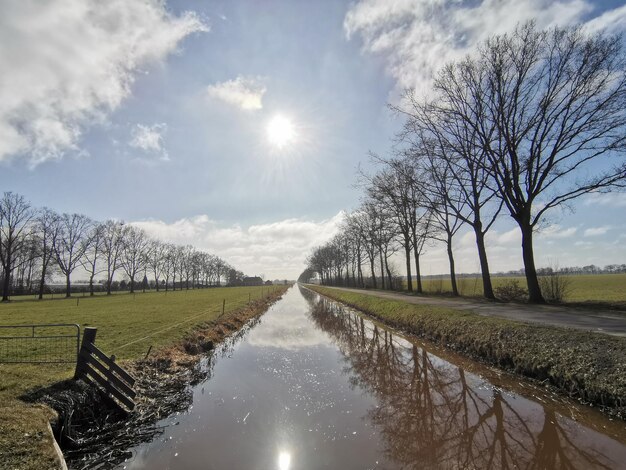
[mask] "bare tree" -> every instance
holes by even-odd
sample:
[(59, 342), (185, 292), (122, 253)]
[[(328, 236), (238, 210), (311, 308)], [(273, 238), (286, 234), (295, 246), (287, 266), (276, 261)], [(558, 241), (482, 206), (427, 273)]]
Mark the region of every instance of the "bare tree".
[(111, 295), (112, 285), (115, 274), (119, 268), (120, 264), (124, 239), (128, 229), (123, 223), (109, 220), (104, 223), (102, 242), (104, 261), (106, 267), (107, 279), (106, 281), (107, 295)]
[(2, 301), (6, 303), (9, 299), (11, 284), (11, 275), (16, 267), (15, 260), (22, 249), (28, 244), (33, 226), (31, 223), (36, 214), (29, 202), (25, 200), (23, 196), (10, 192), (5, 192), (0, 200), (0, 260), (4, 277), (3, 282)]
[[(495, 300), (491, 279), (485, 242), (485, 235), (495, 222), (503, 205), (502, 200), (498, 200), (495, 190), (489, 184), (490, 180), (489, 171), (484, 165), (485, 153), (476, 130), (468, 126), (459, 115), (459, 110), (439, 105), (436, 99), (429, 103), (420, 103), (412, 90), (407, 95), (408, 109), (393, 108), (407, 116), (404, 128), (400, 136), (402, 140), (409, 142), (411, 147), (410, 154), (418, 157), (423, 154), (425, 140), (430, 142), (429, 147), (440, 161), (450, 179), (448, 190), (443, 194), (448, 208), (452, 210), (459, 219), (471, 226), (474, 232), (481, 270), (484, 297)], [(472, 96), (466, 96), (464, 101), (457, 103), (461, 110), (470, 105)]]
[(53, 247), (56, 261), (59, 268), (66, 278), (66, 297), (71, 297), (71, 274), (80, 263), (89, 245), (87, 237), (92, 224), (91, 220), (86, 216), (79, 214), (63, 214), (59, 219), (59, 227), (53, 242)]
[(142, 229), (132, 226), (127, 227), (125, 235), (121, 244), (122, 246), (120, 260), (120, 265), (125, 273), (130, 278), (130, 293), (134, 293), (135, 281), (137, 274), (143, 271), (147, 264), (148, 257), (147, 256), (150, 240)]
[(450, 194), (452, 190), (454, 180), (451, 176), (447, 166), (438, 159), (435, 154), (431, 153), (427, 158), (427, 172), (429, 176), (428, 191), (425, 192), (431, 216), (431, 221), (434, 229), (432, 236), (435, 239), (444, 242), (446, 246), (449, 263), (450, 278), (453, 295), (458, 296), (458, 289), (456, 279), (455, 263), (453, 251), (453, 239), (456, 234), (463, 224), (463, 220), (455, 215), (459, 210), (454, 210), (451, 206)]
[(165, 289), (167, 293), (169, 286), (169, 282), (175, 274), (175, 258), (176, 246), (170, 243), (166, 243), (164, 246), (163, 263), (162, 268), (162, 272), (165, 278)]
[(375, 264), (378, 253), (377, 230), (378, 222), (375, 216), (375, 209), (365, 202), (360, 208), (352, 214), (349, 220), (349, 224), (355, 227), (355, 231), (358, 233), (361, 240), (361, 245), (369, 262), (370, 274), (372, 282), (374, 288), (377, 288), (377, 278), (375, 270)]
[(153, 273), (157, 292), (159, 291), (159, 280), (166, 270), (168, 246), (164, 243), (158, 240), (150, 240), (147, 250), (147, 265)]
[(106, 224), (98, 223), (93, 223), (86, 237), (86, 242), (87, 248), (80, 262), (82, 266), (89, 275), (89, 286), (90, 296), (94, 296), (94, 277), (105, 270), (100, 262), (103, 255), (104, 247), (104, 238), (106, 234)]
[(54, 242), (57, 238), (60, 227), (59, 215), (51, 209), (44, 207), (37, 216), (36, 221), (36, 236), (39, 248), (41, 271), (39, 280), (38, 297), (40, 301), (43, 297), (46, 280), (49, 275), (49, 270), (50, 262), (55, 259)]
[(411, 267), (412, 231), (412, 226), (415, 222), (417, 216), (412, 199), (413, 185), (411, 180), (412, 166), (405, 167), (398, 161), (385, 161), (372, 153), (374, 161), (384, 164), (383, 168), (371, 177), (367, 177), (368, 183), (366, 190), (369, 198), (384, 206), (392, 216), (391, 220), (397, 228), (399, 239), (405, 253), (405, 257), (407, 281), (407, 288), (409, 292), (413, 291)]
[(477, 133), (485, 153), (485, 164), (497, 189), (497, 193), (520, 229), (522, 237), (522, 251), (530, 302), (543, 303), (534, 260), (533, 233), (549, 211), (590, 192), (605, 191), (625, 186), (626, 170), (624, 155), (626, 148), (626, 61), (621, 40), (618, 36), (586, 35), (581, 28), (555, 28), (548, 31), (537, 31), (533, 22), (517, 28), (511, 35), (497, 36), (487, 41), (480, 49), (478, 55), (444, 68), (436, 82), (442, 105), (460, 116), (468, 127)]

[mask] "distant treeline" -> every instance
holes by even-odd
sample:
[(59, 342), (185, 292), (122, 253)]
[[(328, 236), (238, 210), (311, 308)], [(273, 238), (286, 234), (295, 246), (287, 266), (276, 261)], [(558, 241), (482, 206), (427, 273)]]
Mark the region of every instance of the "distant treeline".
[[(452, 293), (458, 295), (453, 242), (461, 227), (468, 226), (474, 232), (485, 298), (495, 299), (489, 267), (486, 235), (497, 219), (505, 215), (517, 223), (521, 236), (523, 271), (514, 273), (525, 277), (529, 301), (544, 303), (539, 275), (546, 273), (536, 268), (533, 244), (535, 231), (551, 212), (586, 194), (623, 189), (626, 185), (626, 60), (622, 37), (605, 33), (589, 34), (579, 27), (538, 30), (533, 22), (518, 26), (513, 33), (491, 37), (469, 55), (438, 70), (427, 98), (408, 90), (400, 105), (391, 108), (405, 120), (388, 157), (370, 154), (378, 170), (373, 174), (359, 173), (359, 184), (363, 191), (362, 204), (346, 216), (340, 231), (334, 238), (311, 253), (301, 279), (318, 278), (325, 284), (396, 288), (400, 274), (389, 260), (397, 252), (404, 254), (407, 289), (422, 292), (421, 255), (436, 242), (446, 245)], [(589, 266), (562, 272), (596, 273), (599, 268)], [(623, 267), (612, 264), (611, 273)]]
[[(591, 265), (580, 267), (579, 266), (559, 268), (538, 268), (537, 272), (539, 276), (544, 276), (553, 274), (578, 275), (611, 274), (621, 274), (626, 273), (626, 264), (613, 264), (602, 267)], [(522, 269), (505, 272), (490, 273), (492, 277), (524, 277), (525, 273)], [(469, 278), (480, 277), (482, 273), (459, 273), (456, 277), (463, 278)], [(446, 274), (444, 275), (425, 275), (424, 278), (437, 279), (450, 276)]]
[[(129, 290), (132, 294), (139, 285), (143, 290), (151, 285), (158, 289), (184, 289), (217, 286), (223, 283), (240, 284), (245, 275), (219, 257), (197, 249), (190, 245), (181, 246), (151, 238), (141, 229), (115, 220), (95, 221), (82, 214), (60, 214), (49, 208), (35, 208), (21, 195), (6, 191), (0, 200), (0, 281), (3, 301), (9, 300), (9, 296), (15, 294), (36, 294), (40, 298), (53, 290), (48, 285), (54, 275), (65, 277), (64, 293), (68, 298), (72, 293), (85, 289), (92, 295), (100, 289), (109, 294), (117, 290)], [(88, 278), (88, 286), (72, 287), (71, 276), (80, 267)], [(120, 274), (126, 278), (119, 281), (114, 278)]]

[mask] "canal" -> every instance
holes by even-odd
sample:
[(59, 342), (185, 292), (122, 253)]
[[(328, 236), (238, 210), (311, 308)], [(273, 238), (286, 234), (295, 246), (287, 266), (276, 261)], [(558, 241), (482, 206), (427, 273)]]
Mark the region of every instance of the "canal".
[(594, 410), (553, 395), (536, 386), (392, 331), (349, 309), (296, 285), (235, 342), (224, 345), (202, 363), (210, 377), (193, 388), (193, 405), (184, 413), (174, 415), (158, 424), (165, 429), (154, 441), (132, 448), (133, 457), (118, 467), (129, 469), (257, 469), (262, 470), (365, 469), (602, 468), (611, 469), (626, 468), (626, 430), (623, 422), (612, 421)]

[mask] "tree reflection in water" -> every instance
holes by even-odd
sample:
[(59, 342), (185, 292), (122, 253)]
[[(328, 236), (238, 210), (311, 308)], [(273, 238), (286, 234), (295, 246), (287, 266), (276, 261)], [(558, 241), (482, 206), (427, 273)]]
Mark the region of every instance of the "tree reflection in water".
[(561, 416), (548, 406), (503, 392), (483, 380), (407, 341), (398, 337), (336, 303), (305, 289), (300, 290), (311, 306), (311, 318), (322, 330), (330, 334), (346, 358), (345, 373), (349, 375), (351, 383), (373, 394), (378, 400), (378, 407), (369, 411), (369, 417), (381, 432), (387, 457), (404, 468), (436, 468), (475, 469), (491, 468), (558, 469), (618, 468), (626, 455), (626, 446)]

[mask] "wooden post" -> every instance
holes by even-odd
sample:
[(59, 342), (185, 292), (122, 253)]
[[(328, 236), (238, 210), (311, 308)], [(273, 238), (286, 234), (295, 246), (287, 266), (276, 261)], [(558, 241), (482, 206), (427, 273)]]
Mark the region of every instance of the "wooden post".
[(83, 333), (83, 338), (81, 343), (81, 347), (78, 355), (75, 372), (74, 378), (77, 379), (80, 377), (84, 360), (83, 355), (89, 355), (89, 353), (86, 349), (86, 343), (94, 344), (97, 332), (97, 328), (89, 327), (85, 327)]
[(225, 299), (223, 299), (222, 311), (222, 315), (224, 314), (225, 310)]

